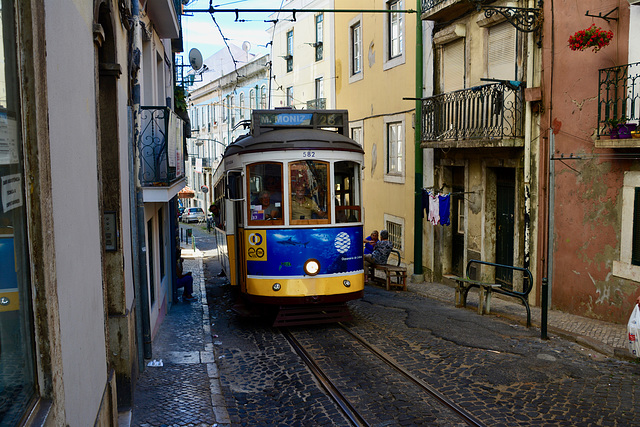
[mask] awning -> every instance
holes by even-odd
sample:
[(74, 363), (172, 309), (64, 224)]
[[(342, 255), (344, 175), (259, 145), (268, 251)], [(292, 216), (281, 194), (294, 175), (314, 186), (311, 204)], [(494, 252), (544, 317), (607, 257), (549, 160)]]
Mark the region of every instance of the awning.
[(194, 190), (193, 190), (187, 186), (186, 185), (183, 189), (178, 192), (178, 198), (186, 199), (195, 197), (195, 193)]

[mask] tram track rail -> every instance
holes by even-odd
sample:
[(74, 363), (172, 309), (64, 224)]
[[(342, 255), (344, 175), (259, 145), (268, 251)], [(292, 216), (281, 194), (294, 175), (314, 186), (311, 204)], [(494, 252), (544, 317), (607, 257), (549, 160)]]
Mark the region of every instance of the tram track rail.
[[(340, 329), (346, 332), (350, 337), (393, 370), (398, 373), (421, 390), (450, 411), (468, 425), (480, 427), (486, 426), (467, 411), (445, 396), (433, 387), (423, 381), (404, 368), (390, 356), (379, 349), (342, 323), (337, 323)], [(355, 426), (370, 426), (366, 419), (341, 391), (339, 386), (334, 383), (295, 336), (292, 331), (287, 328), (280, 328), (283, 335), (320, 383), (340, 408), (345, 416)]]

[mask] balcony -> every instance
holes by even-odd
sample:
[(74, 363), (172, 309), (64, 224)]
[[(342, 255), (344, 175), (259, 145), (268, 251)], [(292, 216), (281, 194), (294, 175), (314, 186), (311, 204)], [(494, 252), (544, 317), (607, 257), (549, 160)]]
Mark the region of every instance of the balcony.
[[(483, 3), (482, 0), (422, 0), (422, 20), (429, 20), (439, 22), (452, 20), (457, 18), (476, 8), (476, 3), (479, 4)], [(490, 1), (483, 1), (488, 4)]]
[(140, 175), (141, 184), (144, 188), (144, 201), (169, 201), (184, 185), (183, 121), (173, 111), (166, 107), (143, 107), (141, 109), (141, 131), (138, 143), (138, 154), (140, 162)]
[(617, 135), (616, 124), (623, 124), (640, 125), (640, 62), (638, 62), (599, 70), (598, 112), (597, 139), (595, 144), (597, 148), (640, 148), (640, 133), (635, 133), (631, 135)]
[(422, 120), (422, 147), (426, 148), (523, 147), (523, 131), (524, 102), (522, 89), (506, 83), (494, 83), (447, 93), (423, 99), (422, 104), (423, 115)]

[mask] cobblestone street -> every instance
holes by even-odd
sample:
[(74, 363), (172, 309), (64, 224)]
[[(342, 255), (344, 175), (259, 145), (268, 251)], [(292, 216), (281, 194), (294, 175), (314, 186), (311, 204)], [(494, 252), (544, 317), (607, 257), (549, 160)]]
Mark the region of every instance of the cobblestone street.
[[(634, 425), (640, 381), (636, 361), (625, 358), (619, 343), (624, 342), (624, 327), (550, 312), (550, 340), (540, 339), (538, 308), (533, 309), (534, 328), (524, 327), (524, 307), (495, 299), (492, 314), (481, 316), (476, 312), (477, 296), (471, 293), (467, 310), (453, 305), (453, 289), (441, 284), (410, 284), (408, 292), (388, 291), (376, 286), (366, 286), (364, 299), (348, 303), (354, 318), (349, 326), (368, 341), (391, 356), (418, 377), (470, 412), (486, 425)], [(174, 304), (153, 344), (155, 360), (162, 359), (163, 367), (147, 367), (138, 384), (131, 426), (289, 425), (350, 425), (342, 412), (291, 348), (278, 329), (271, 327), (264, 318), (241, 318), (231, 310), (235, 297), (225, 277), (221, 277), (212, 236), (197, 227), (192, 227), (198, 248), (193, 253), (184, 245), (185, 267), (196, 275), (198, 301)], [(345, 360), (342, 350), (325, 347), (339, 336), (333, 325), (293, 328), (305, 336), (310, 349), (337, 378), (349, 387), (369, 416), (388, 425), (419, 425), (420, 400), (400, 398), (400, 385), (375, 380), (375, 373), (355, 356)], [(425, 409), (423, 415), (428, 425), (458, 425), (433, 418)], [(389, 410), (379, 412), (380, 404), (370, 404), (383, 395)], [(558, 321), (565, 321), (566, 331), (556, 326)]]

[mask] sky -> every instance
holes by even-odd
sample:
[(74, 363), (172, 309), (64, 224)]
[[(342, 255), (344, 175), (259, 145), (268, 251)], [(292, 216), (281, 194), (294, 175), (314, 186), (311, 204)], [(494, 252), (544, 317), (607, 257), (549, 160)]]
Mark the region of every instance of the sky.
[[(214, 13), (213, 16), (221, 29), (216, 26), (210, 14), (206, 12), (197, 12), (182, 16), (183, 40), (183, 48), (184, 64), (188, 63), (187, 57), (189, 52), (193, 47), (199, 49), (204, 60), (221, 49), (226, 48), (221, 36), (220, 30), (229, 43), (241, 47), (244, 41), (248, 41), (251, 45), (250, 52), (259, 55), (271, 52), (266, 46), (270, 39), (267, 30), (270, 24), (264, 21), (269, 19), (269, 13), (239, 13), (239, 19), (247, 22), (235, 22), (236, 17), (235, 13), (225, 12)], [(228, 9), (279, 9), (285, 0), (218, 0), (212, 3), (213, 8)], [(184, 7), (185, 11), (196, 9), (209, 9), (209, 0), (192, 0)]]

